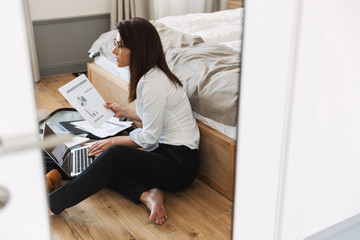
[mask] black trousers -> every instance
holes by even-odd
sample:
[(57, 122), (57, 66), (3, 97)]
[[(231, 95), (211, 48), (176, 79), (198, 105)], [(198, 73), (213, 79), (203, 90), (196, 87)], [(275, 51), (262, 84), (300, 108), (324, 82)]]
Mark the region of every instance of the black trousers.
[(185, 146), (176, 146), (160, 144), (158, 148), (151, 152), (145, 151), (130, 147), (119, 145), (112, 146), (101, 154), (88, 169), (65, 185), (50, 194), (49, 197), (50, 209), (54, 214), (58, 214), (67, 208), (73, 206), (104, 188), (107, 187), (116, 191), (127, 197), (134, 202), (139, 203), (141, 194), (153, 188), (158, 188), (167, 191), (178, 191), (182, 190), (192, 183), (197, 174), (199, 165), (198, 150), (192, 150)]

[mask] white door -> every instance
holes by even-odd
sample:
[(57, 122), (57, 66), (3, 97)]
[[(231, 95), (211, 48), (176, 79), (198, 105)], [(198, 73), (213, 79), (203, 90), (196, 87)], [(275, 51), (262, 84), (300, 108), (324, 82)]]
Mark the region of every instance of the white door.
[(1, 50), (0, 67), (1, 71), (0, 88), (0, 106), (1, 111), (0, 120), (0, 234), (1, 240), (16, 239), (50, 239), (50, 233), (47, 202), (42, 159), (40, 149), (27, 147), (29, 143), (33, 143), (38, 140), (36, 111), (32, 75), (30, 64), (29, 46), (24, 13), (24, 2), (20, 0), (0, 1), (0, 8), (2, 12), (0, 19), (1, 36), (0, 41)]
[(360, 79), (359, 75), (360, 37), (360, 1), (352, 0), (258, 0), (245, 2), (245, 19), (239, 118), (234, 221), (234, 239), (271, 239), (276, 240), (327, 239), (343, 229), (359, 223), (360, 201)]
[[(287, 145), (286, 165), (284, 167), (284, 175), (282, 203), (279, 233), (279, 239), (302, 239), (311, 236), (332, 226), (338, 226), (331, 231), (325, 231), (323, 236), (312, 239), (326, 239), (338, 232), (349, 227), (356, 222), (352, 221), (345, 221), (359, 214), (360, 210), (360, 147), (360, 77), (359, 73), (360, 65), (360, 17), (359, 13), (360, 2), (355, 0), (303, 0), (301, 7), (301, 16), (299, 20), (297, 52), (293, 78), (293, 90), (290, 117), (291, 117)], [(351, 239), (359, 239), (358, 235)]]

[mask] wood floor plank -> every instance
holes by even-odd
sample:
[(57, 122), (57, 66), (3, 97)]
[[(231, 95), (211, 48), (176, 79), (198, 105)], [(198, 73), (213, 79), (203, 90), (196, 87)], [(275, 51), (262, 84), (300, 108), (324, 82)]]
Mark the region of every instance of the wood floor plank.
[(180, 232), (177, 232), (163, 239), (160, 240), (189, 240), (189, 238), (184, 235), (184, 234)]
[(232, 202), (200, 180), (196, 178), (194, 182), (187, 188), (183, 191), (185, 195), (198, 204), (204, 209), (209, 212), (212, 216), (216, 216), (228, 212), (232, 210)]
[(97, 195), (102, 202), (111, 210), (113, 214), (117, 216), (120, 220), (130, 231), (137, 239), (161, 239), (170, 235), (178, 231), (172, 225), (167, 222), (161, 226), (154, 224), (149, 222), (149, 211), (141, 204), (136, 204), (127, 199), (123, 197), (119, 194), (113, 191), (108, 189), (104, 189), (99, 193)]
[(64, 107), (72, 107), (61, 94), (58, 90), (59, 88), (75, 78), (72, 74), (65, 74), (61, 75), (53, 76), (41, 79), (41, 81), (35, 84), (35, 88), (36, 102), (38, 110), (46, 111), (49, 113), (59, 108)]
[(65, 214), (66, 213), (62, 213), (58, 215), (51, 215), (49, 216), (51, 229), (51, 239), (54, 240), (67, 240), (71, 239), (76, 240), (83, 240), (83, 239), (77, 230), (73, 225), (67, 218)]
[(103, 205), (98, 199), (95, 195), (92, 196), (84, 200), (78, 204), (72, 207), (65, 210), (65, 213), (70, 217), (74, 216), (81, 213), (88, 211), (89, 209), (91, 210), (99, 208), (104, 207)]
[(166, 202), (165, 202), (167, 209), (169, 218), (168, 222), (172, 223), (178, 230), (185, 234), (188, 238), (192, 239), (221, 240), (228, 240), (231, 236), (231, 232), (227, 229), (219, 222), (200, 207), (196, 205), (190, 200), (182, 193), (168, 193), (166, 196)]
[(75, 215), (68, 219), (73, 223), (84, 238), (88, 240), (107, 240), (130, 239), (136, 239), (106, 207), (100, 207), (102, 208), (91, 209)]
[(232, 220), (233, 212), (231, 211), (226, 213), (215, 217), (215, 218), (223, 224), (227, 229), (231, 230), (232, 228)]

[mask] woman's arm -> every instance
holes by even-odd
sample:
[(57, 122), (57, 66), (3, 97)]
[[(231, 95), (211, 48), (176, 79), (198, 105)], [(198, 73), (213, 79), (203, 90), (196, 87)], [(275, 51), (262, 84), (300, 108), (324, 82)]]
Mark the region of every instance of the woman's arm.
[(130, 131), (130, 135), (131, 139), (144, 149), (150, 151), (151, 151), (158, 147), (159, 140), (161, 136), (163, 129), (164, 113), (165, 115), (167, 100), (167, 96), (161, 88), (158, 83), (149, 80), (147, 81), (140, 81), (138, 85), (138, 90), (137, 105), (140, 112), (139, 113), (142, 118), (142, 128), (138, 128), (131, 132)]
[(123, 107), (118, 104), (110, 102), (107, 102), (103, 105), (107, 108), (112, 110), (115, 114), (114, 116), (119, 118), (120, 117), (125, 117), (128, 119), (137, 121), (141, 122), (141, 120), (140, 118), (137, 114), (135, 110), (128, 108)]
[(105, 139), (98, 141), (90, 146), (88, 150), (88, 156), (94, 156), (104, 151), (109, 147), (115, 145), (123, 145), (135, 147), (141, 147), (133, 141), (129, 136), (115, 136), (117, 137), (113, 137)]
[[(128, 136), (117, 136), (98, 141), (91, 145), (88, 150), (88, 156), (94, 156), (99, 154), (104, 151), (111, 146), (116, 145), (123, 145), (135, 147), (141, 147), (136, 143)], [(125, 117), (132, 120), (141, 121), (135, 110), (128, 108), (123, 107), (118, 104), (110, 102), (107, 102), (103, 105), (107, 108), (110, 109), (115, 113), (113, 117)]]

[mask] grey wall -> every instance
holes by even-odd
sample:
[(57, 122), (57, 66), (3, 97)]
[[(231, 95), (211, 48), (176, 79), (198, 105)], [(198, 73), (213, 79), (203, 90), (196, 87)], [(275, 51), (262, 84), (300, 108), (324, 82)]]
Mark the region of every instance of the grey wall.
[(86, 71), (86, 63), (91, 61), (87, 53), (94, 41), (103, 33), (109, 30), (110, 22), (110, 14), (103, 14), (101, 15), (94, 15), (81, 17), (47, 20), (43, 20), (33, 21), (36, 48), (37, 52), (41, 77), (59, 74)]

